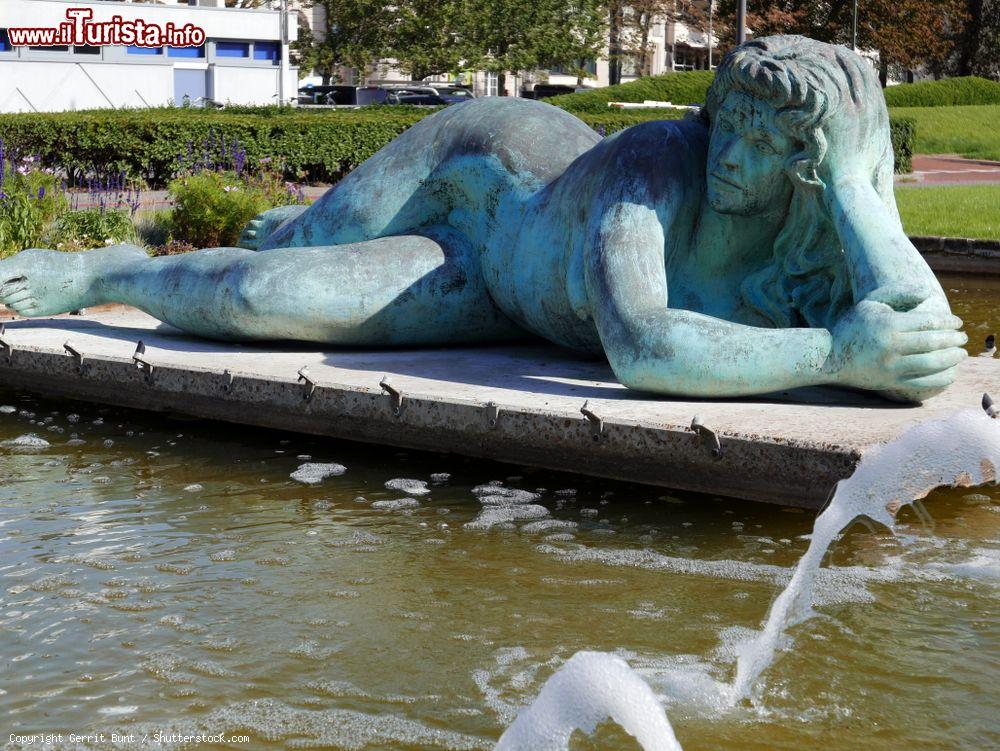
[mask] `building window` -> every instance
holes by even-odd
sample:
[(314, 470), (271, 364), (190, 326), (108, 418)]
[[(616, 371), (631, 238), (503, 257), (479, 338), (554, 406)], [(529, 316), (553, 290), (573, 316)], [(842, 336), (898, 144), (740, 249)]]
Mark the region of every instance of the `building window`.
[(249, 43), (243, 42), (217, 41), (215, 44), (215, 51), (216, 57), (237, 58), (249, 58)]
[(126, 49), (128, 55), (163, 55), (163, 47), (154, 48), (135, 46), (128, 46)]
[(182, 58), (205, 58), (205, 47), (203, 45), (198, 47), (167, 47), (167, 53), (169, 57)]
[(488, 72), (486, 74), (486, 96), (498, 96), (498, 73)]
[(0, 52), (7, 52), (12, 51), (12, 47), (9, 40), (8, 32), (6, 28), (2, 28), (0, 31)]
[(29, 46), (27, 49), (40, 52), (68, 52), (70, 47), (63, 45), (57, 45), (55, 46)]
[(74, 54), (91, 55), (101, 55), (101, 47), (97, 46), (83, 45), (74, 46), (73, 50)]
[(279, 42), (263, 41), (254, 42), (253, 60), (270, 61), (275, 64), (281, 60), (281, 46)]
[(587, 75), (592, 76), (596, 76), (597, 67), (596, 66), (596, 60), (577, 60), (575, 65), (556, 65), (549, 68), (549, 74), (577, 76), (581, 70)]

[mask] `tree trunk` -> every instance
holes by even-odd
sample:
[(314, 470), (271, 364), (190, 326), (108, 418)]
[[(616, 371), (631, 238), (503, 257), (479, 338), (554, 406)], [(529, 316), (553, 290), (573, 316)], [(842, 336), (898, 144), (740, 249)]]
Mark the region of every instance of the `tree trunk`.
[(497, 96), (506, 96), (506, 74), (503, 70), (497, 73)]
[(652, 75), (652, 58), (649, 41), (653, 22), (652, 14), (648, 13), (643, 13), (638, 20), (641, 32), (640, 41), (640, 56), (637, 73), (639, 77)]
[(967, 24), (960, 41), (960, 53), (956, 72), (958, 76), (968, 76), (973, 74), (973, 64), (980, 45), (980, 40), (982, 32), (982, 19), (984, 7), (984, 0), (968, 0), (968, 12), (969, 16)]
[(885, 58), (884, 54), (880, 53), (879, 68), (879, 78), (880, 84), (883, 89), (886, 88), (888, 80), (888, 64)]
[(609, 57), (609, 85), (615, 85), (621, 82), (622, 59), (621, 36), (624, 17), (624, 6), (617, 0), (613, 0), (609, 6), (609, 43), (608, 47)]

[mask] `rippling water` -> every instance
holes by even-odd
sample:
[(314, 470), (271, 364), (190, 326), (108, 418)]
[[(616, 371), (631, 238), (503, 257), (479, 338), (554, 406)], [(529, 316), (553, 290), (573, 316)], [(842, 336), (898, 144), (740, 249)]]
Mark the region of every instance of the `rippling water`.
[[(839, 544), (821, 581), (823, 617), (798, 627), (794, 648), (769, 671), (763, 709), (729, 709), (702, 702), (699, 687), (733, 674), (735, 642), (757, 626), (805, 545), (813, 516), (799, 511), (557, 475), (472, 462), (173, 419), (5, 393), (0, 398), (19, 412), (0, 416), (0, 442), (33, 432), (51, 442), (50, 448), (5, 447), (0, 473), (0, 710), (15, 732), (150, 729), (243, 733), (270, 747), (417, 748), (486, 748), (561, 662), (580, 649), (619, 651), (663, 696), (684, 749), (826, 748), (985, 748), (998, 741), (995, 696), (1000, 625), (996, 608), (1000, 493), (994, 488), (936, 493), (925, 502), (933, 524), (905, 515), (899, 538), (858, 526)], [(482, 483), (538, 492), (547, 516), (483, 530), (464, 526), (481, 517)], [(308, 458), (345, 464), (347, 473), (310, 486), (289, 479)], [(429, 491), (410, 508), (377, 508), (374, 503), (405, 497), (384, 483), (401, 477), (427, 481)], [(594, 748), (633, 748), (620, 732), (607, 728)]]
[[(808, 542), (812, 513), (472, 461), (145, 414), (0, 391), (0, 442), (35, 434), (51, 445), (0, 445), (0, 714), (7, 732), (197, 732), (247, 735), (253, 748), (487, 749), (559, 665), (579, 650), (618, 652), (664, 700), (684, 749), (987, 749), (1000, 745), (996, 690), (1000, 661), (1000, 489), (937, 491), (923, 502), (930, 519), (904, 509), (898, 535), (857, 524), (837, 545), (819, 579), (820, 616), (795, 628), (792, 648), (766, 672), (760, 707), (723, 707), (710, 688), (735, 674), (735, 646), (759, 625)], [(603, 725), (594, 739), (578, 739), (577, 749), (636, 749), (619, 729)], [(347, 471), (308, 485), (289, 476), (307, 463), (341, 463)], [(992, 308), (971, 292), (963, 303), (990, 332)], [(510, 521), (499, 495), (534, 509)]]

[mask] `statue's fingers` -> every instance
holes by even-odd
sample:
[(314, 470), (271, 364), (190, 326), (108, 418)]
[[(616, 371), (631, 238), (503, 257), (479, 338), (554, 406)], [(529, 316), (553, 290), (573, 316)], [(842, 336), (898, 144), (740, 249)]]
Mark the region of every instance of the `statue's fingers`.
[(10, 307), (26, 301), (32, 297), (31, 293), (27, 288), (23, 288), (6, 296), (0, 296), (0, 300), (4, 301), (4, 304)]
[(8, 280), (1, 285), (0, 286), (0, 298), (2, 298), (15, 293), (27, 287), (27, 279), (23, 276), (19, 276)]
[(903, 355), (927, 353), (955, 347), (962, 347), (967, 343), (968, 337), (964, 332), (950, 330), (946, 331), (906, 331), (895, 334), (895, 340), (899, 354)]
[(957, 372), (957, 367), (953, 367), (928, 375), (904, 379), (899, 384), (901, 388), (919, 390), (938, 390), (946, 387), (953, 383)]
[(23, 316), (30, 316), (34, 314), (38, 311), (38, 303), (36, 299), (29, 297), (28, 299), (12, 306), (16, 313)]
[(957, 347), (952, 347), (947, 349), (921, 354), (906, 355), (898, 358), (889, 366), (898, 375), (918, 377), (933, 374), (955, 366), (967, 357), (965, 350)]
[(961, 319), (949, 313), (943, 312), (927, 312), (912, 311), (893, 314), (891, 325), (895, 331), (943, 331), (960, 329), (963, 324)]

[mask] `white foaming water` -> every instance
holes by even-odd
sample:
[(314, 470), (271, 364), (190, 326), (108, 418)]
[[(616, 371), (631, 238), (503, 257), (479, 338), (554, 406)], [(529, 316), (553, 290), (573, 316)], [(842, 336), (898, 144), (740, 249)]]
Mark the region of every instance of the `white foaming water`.
[(610, 654), (591, 652), (578, 652), (547, 681), (534, 703), (520, 714), (499, 740), (495, 751), (562, 751), (568, 748), (569, 739), (576, 729), (591, 734), (599, 723), (610, 717), (637, 740), (645, 751), (682, 751), (661, 705), (648, 685), (620, 658)]
[(541, 498), (539, 494), (517, 489), (504, 487), (498, 484), (478, 485), (471, 490), (483, 508), (475, 519), (463, 525), (469, 529), (488, 530), (498, 527), (504, 528), (516, 522), (543, 519), (550, 515), (546, 507), (532, 502)]
[(343, 475), (346, 471), (346, 467), (337, 463), (304, 463), (298, 467), (295, 471), (290, 474), (290, 478), (298, 482), (306, 484), (318, 484), (328, 477), (338, 476)]
[(907, 431), (895, 441), (873, 449), (866, 454), (853, 474), (839, 483), (830, 504), (816, 519), (808, 550), (799, 561), (789, 584), (772, 605), (765, 627), (756, 639), (740, 650), (734, 689), (737, 698), (750, 696), (762, 673), (771, 663), (784, 642), (787, 629), (808, 618), (813, 604), (813, 585), (824, 554), (837, 535), (856, 519), (863, 516), (891, 528), (898, 510), (941, 486), (969, 486), (996, 481), (1000, 455), (1000, 424), (981, 410), (964, 410), (945, 419), (925, 422)]
[[(732, 686), (716, 682), (705, 674), (699, 682), (700, 692), (731, 705), (749, 696), (785, 641), (786, 630), (810, 616), (814, 602), (813, 586), (823, 557), (832, 541), (856, 519), (863, 516), (891, 528), (898, 510), (942, 486), (969, 486), (997, 481), (997, 467), (1000, 463), (1000, 425), (981, 410), (964, 410), (944, 419), (918, 424), (891, 443), (869, 450), (851, 477), (840, 482), (829, 505), (816, 519), (809, 547), (797, 565), (789, 583), (774, 602), (763, 630), (749, 641), (737, 646), (737, 675)], [(598, 723), (610, 717), (638, 740), (644, 751), (681, 750), (653, 690), (621, 658), (608, 654), (579, 652), (548, 680), (536, 700), (521, 713), (500, 739), (495, 751), (564, 751), (574, 730), (592, 733)], [(678, 568), (672, 559), (663, 568)]]
[(396, 478), (388, 481), (384, 484), (385, 488), (391, 490), (397, 490), (412, 496), (417, 496), (429, 494), (431, 492), (427, 485), (426, 481), (416, 479), (400, 478)]
[(0, 442), (0, 447), (10, 448), (16, 451), (27, 452), (44, 449), (50, 446), (50, 442), (32, 433), (20, 436), (16, 438), (7, 440)]

